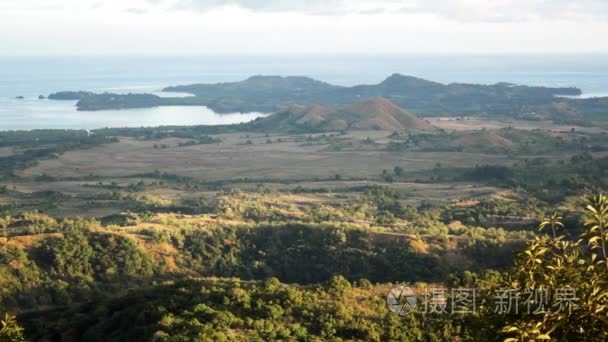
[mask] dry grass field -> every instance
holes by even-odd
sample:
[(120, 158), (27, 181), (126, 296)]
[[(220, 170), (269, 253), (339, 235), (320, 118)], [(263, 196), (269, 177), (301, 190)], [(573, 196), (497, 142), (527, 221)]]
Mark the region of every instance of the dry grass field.
[[(0, 205), (16, 207), (18, 211), (39, 210), (57, 216), (77, 216), (102, 217), (120, 213), (138, 201), (135, 196), (151, 196), (160, 201), (169, 201), (179, 206), (186, 201), (203, 199), (210, 203), (216, 200), (219, 190), (236, 188), (246, 191), (256, 192), (259, 184), (276, 193), (292, 193), (300, 198), (287, 201), (295, 203), (312, 201), (330, 205), (337, 205), (359, 195), (361, 190), (371, 186), (389, 186), (382, 176), (383, 170), (391, 172), (396, 165), (402, 167), (409, 176), (390, 183), (390, 187), (404, 195), (401, 200), (402, 204), (416, 206), (424, 202), (447, 204), (454, 201), (491, 195), (501, 190), (495, 187), (448, 181), (428, 182), (428, 174), (440, 163), (445, 167), (470, 167), (480, 163), (505, 164), (514, 162), (506, 156), (456, 152), (388, 152), (385, 147), (392, 132), (382, 131), (358, 131), (345, 134), (266, 135), (239, 133), (218, 135), (222, 143), (187, 146), (179, 146), (185, 139), (139, 140), (121, 137), (119, 142), (88, 149), (68, 151), (55, 159), (42, 160), (38, 165), (19, 171), (20, 178), (8, 179), (1, 184), (9, 190), (0, 196)], [(187, 177), (192, 183), (157, 178), (144, 175), (156, 171)], [(305, 189), (311, 193), (297, 195), (298, 189)], [(47, 175), (55, 178), (35, 178), (42, 175)], [(120, 192), (133, 197), (121, 197)], [(347, 147), (335, 149), (336, 144)], [(218, 181), (224, 183), (219, 187), (215, 186)], [(93, 179), (87, 179), (91, 175), (99, 176)], [(427, 180), (418, 183), (419, 177)], [(144, 185), (133, 189), (138, 184)]]
[[(327, 205), (339, 205), (346, 201), (351, 201), (372, 186), (389, 187), (400, 194), (400, 203), (407, 205), (465, 203), (500, 193), (505, 189), (474, 181), (458, 182), (462, 169), (482, 165), (512, 165), (516, 162), (537, 157), (534, 155), (507, 155), (505, 151), (492, 154), (469, 152), (427, 152), (411, 150), (389, 150), (389, 143), (395, 141), (391, 131), (351, 131), (346, 133), (268, 135), (257, 133), (234, 133), (217, 135), (221, 143), (182, 146), (186, 139), (172, 138), (149, 140), (121, 137), (119, 142), (102, 145), (90, 149), (70, 150), (53, 159), (41, 160), (37, 165), (17, 171), (18, 178), (7, 178), (0, 186), (5, 186), (8, 191), (0, 194), (0, 205), (20, 211), (39, 210), (58, 216), (87, 216), (102, 217), (119, 213), (142, 205), (155, 207), (156, 203), (169, 203), (179, 210), (180, 206), (189, 206), (200, 201), (214, 203), (222, 193), (236, 189), (257, 194), (260, 185), (276, 194), (290, 193), (301, 198), (284, 201), (296, 204), (313, 201)], [(528, 122), (513, 124), (478, 119), (430, 118), (431, 123), (447, 130), (470, 131), (486, 128), (489, 135), (495, 129), (510, 126), (526, 129), (542, 128), (556, 132), (570, 130), (569, 126), (546, 125)], [(570, 157), (569, 153), (558, 152), (543, 157), (562, 160)], [(402, 167), (402, 176), (394, 177), (393, 171), (396, 166)], [(594, 152), (595, 157), (600, 157), (608, 152)], [(169, 176), (158, 177), (155, 172), (165, 173)], [(7, 149), (0, 149), (0, 153), (13, 153)]]
[(571, 125), (564, 125), (556, 124), (551, 121), (540, 121), (518, 120), (512, 119), (508, 121), (499, 121), (486, 119), (479, 117), (427, 117), (425, 119), (435, 126), (450, 131), (465, 131), (485, 129), (492, 130), (510, 127), (525, 130), (531, 130), (538, 129), (556, 132), (567, 132), (574, 128), (577, 131), (595, 133), (605, 132), (607, 129), (598, 126), (590, 127)]
[(12, 147), (0, 147), (0, 158), (5, 157), (6, 157), (10, 156), (14, 154), (13, 149)]
[[(241, 134), (218, 135), (223, 141), (218, 144), (177, 147), (178, 139), (167, 139), (160, 141), (140, 141), (129, 138), (121, 138), (120, 142), (86, 150), (69, 151), (56, 159), (43, 161), (38, 165), (21, 172), (21, 176), (28, 177), (45, 174), (57, 177), (80, 177), (93, 174), (105, 177), (121, 177), (157, 171), (209, 181), (247, 178), (263, 180), (302, 180), (327, 179), (338, 174), (344, 178), (368, 178), (377, 177), (384, 169), (391, 170), (398, 165), (409, 171), (422, 171), (432, 169), (438, 162), (453, 167), (471, 166), (482, 163), (502, 164), (509, 163), (509, 159), (503, 156), (469, 153), (368, 151), (362, 150), (334, 151), (328, 150), (328, 144), (308, 144), (302, 141), (297, 142), (287, 137), (282, 137), (283, 142), (277, 142), (278, 137), (269, 137), (275, 142), (266, 144), (267, 137), (253, 137), (247, 138)], [(351, 134), (349, 139), (385, 139), (391, 132), (370, 131)], [(153, 145), (169, 145), (169, 148), (159, 149)], [(250, 145), (243, 144), (249, 139), (254, 143)]]
[[(0, 205), (6, 205), (12, 202), (24, 210), (34, 210), (41, 209), (45, 212), (58, 216), (73, 216), (102, 217), (123, 212), (124, 202), (115, 199), (101, 200), (95, 198), (109, 194), (114, 190), (97, 186), (97, 181), (22, 181), (5, 183), (10, 190), (8, 194), (0, 195)], [(360, 194), (361, 189), (374, 186), (389, 186), (387, 182), (379, 181), (350, 180), (326, 181), (264, 182), (264, 188), (275, 193), (278, 202), (299, 204), (322, 203), (328, 205), (340, 205)], [(400, 201), (404, 205), (417, 206), (422, 203), (447, 204), (499, 193), (501, 188), (458, 182), (426, 183), (402, 182), (392, 182), (390, 188), (404, 195)], [(129, 185), (143, 182), (147, 185), (145, 189), (129, 192), (135, 194), (147, 194), (179, 204), (189, 199), (204, 199), (211, 203), (216, 200), (219, 190), (201, 189), (188, 189), (168, 183), (164, 186), (152, 185), (157, 180), (152, 178), (103, 179), (104, 184), (115, 184), (123, 189)], [(235, 188), (256, 193), (259, 183), (235, 183), (226, 187)], [(52, 205), (44, 205), (44, 193), (54, 193), (61, 194), (61, 199), (52, 201)], [(298, 190), (303, 188), (314, 193), (298, 194)], [(293, 193), (289, 195), (281, 194)]]

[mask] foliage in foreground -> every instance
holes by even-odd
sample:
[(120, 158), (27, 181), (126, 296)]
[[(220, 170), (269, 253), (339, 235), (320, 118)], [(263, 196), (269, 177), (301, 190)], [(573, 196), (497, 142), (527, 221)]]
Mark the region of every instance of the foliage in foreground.
[(21, 342), (26, 340), (23, 334), (23, 328), (19, 326), (16, 320), (15, 316), (9, 315), (11, 314), (6, 313), (0, 321), (0, 342)]
[[(34, 338), (63, 336), (70, 340), (103, 341), (147, 341), (153, 336), (160, 341), (271, 341), (275, 340), (298, 341), (353, 340), (378, 341), (443, 341), (455, 333), (448, 318), (433, 318), (415, 314), (400, 316), (389, 311), (384, 299), (385, 287), (373, 288), (369, 282), (362, 280), (353, 285), (341, 276), (336, 276), (326, 283), (306, 287), (282, 284), (274, 277), (264, 281), (247, 282), (236, 279), (204, 280), (189, 279), (158, 286), (149, 290), (136, 291), (121, 299), (102, 303), (92, 303), (67, 314), (50, 324), (47, 317), (41, 316), (33, 320), (31, 333)], [(42, 331), (36, 330), (36, 326), (43, 327)]]
[[(502, 330), (513, 335), (508, 341), (541, 340), (608, 340), (608, 257), (606, 247), (608, 239), (608, 197), (600, 195), (590, 199), (587, 207), (586, 230), (578, 241), (568, 241), (558, 232), (562, 225), (556, 214), (541, 224), (541, 229), (551, 227), (551, 236), (536, 238), (518, 258), (517, 266), (509, 278), (509, 284), (519, 299), (520, 305), (525, 306), (530, 297), (525, 295), (525, 289), (543, 290), (554, 295), (548, 300), (547, 311), (522, 315), (510, 318), (510, 324)], [(572, 298), (572, 306), (564, 300)]]
[[(469, 272), (453, 279), (450, 286), (475, 287), (486, 304), (481, 305), (477, 314), (467, 315), (409, 313), (400, 317), (388, 309), (385, 296), (393, 285), (373, 285), (365, 279), (352, 284), (345, 278), (333, 275), (328, 282), (318, 285), (284, 285), (276, 278), (254, 281), (234, 279), (185, 279), (132, 291), (125, 296), (103, 300), (94, 300), (82, 305), (72, 305), (67, 312), (60, 308), (31, 312), (21, 317), (29, 337), (36, 340), (43, 339), (102, 341), (127, 341), (155, 339), (161, 341), (221, 341), (238, 340), (247, 341), (276, 340), (309, 341), (337, 340), (394, 341), (441, 341), (457, 339), (464, 341), (487, 341), (501, 339), (508, 341), (605, 341), (608, 337), (608, 272), (606, 244), (608, 240), (608, 198), (600, 195), (590, 199), (586, 212), (585, 229), (581, 239), (574, 241), (565, 238), (560, 217), (556, 214), (541, 223), (541, 230), (549, 233), (533, 239), (519, 256), (513, 269), (501, 275), (495, 272), (476, 275)], [(92, 275), (99, 278), (104, 275), (82, 269), (73, 269), (75, 264), (54, 262), (51, 270), (68, 281), (74, 281), (65, 275), (73, 274)], [(492, 302), (499, 291), (508, 291), (519, 311), (498, 312)], [(201, 239), (197, 246), (190, 246), (189, 251), (206, 250), (212, 240)], [(74, 258), (87, 257), (70, 248), (70, 244), (58, 244)], [(547, 292), (547, 298), (530, 297), (530, 290)], [(12, 319), (8, 319), (13, 333), (20, 331)], [(526, 307), (538, 308), (541, 303), (545, 310), (528, 311)], [(261, 235), (266, 242), (278, 237)], [(102, 257), (109, 260), (118, 249)], [(210, 260), (203, 258), (197, 261), (201, 266)], [(570, 294), (567, 298), (559, 298), (557, 293)], [(306, 263), (302, 258), (297, 264)]]
[(543, 221), (540, 226), (541, 231), (548, 231), (547, 235), (534, 238), (518, 256), (513, 270), (504, 274), (500, 281), (491, 286), (483, 287), (483, 282), (476, 280), (463, 285), (482, 287), (482, 297), (490, 302), (499, 295), (501, 299), (500, 308), (493, 306), (481, 307), (479, 320), (485, 325), (484, 330), (503, 336), (505, 342), (530, 341), (605, 341), (608, 337), (608, 270), (606, 249), (608, 221), (608, 197), (601, 195), (590, 198), (586, 211), (585, 230), (580, 239), (575, 241), (567, 240), (562, 232), (564, 226), (561, 222), (562, 218), (555, 214)]

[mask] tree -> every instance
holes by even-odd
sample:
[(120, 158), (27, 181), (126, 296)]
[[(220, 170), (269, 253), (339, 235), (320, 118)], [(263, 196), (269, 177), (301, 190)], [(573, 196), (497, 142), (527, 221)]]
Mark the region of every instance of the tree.
[(551, 228), (553, 235), (554, 238), (557, 238), (557, 230), (564, 227), (564, 225), (560, 222), (563, 218), (559, 216), (556, 212), (554, 212), (551, 217), (547, 218), (544, 219), (541, 223), (539, 227), (541, 231), (548, 226)]
[(398, 177), (400, 177), (404, 175), (404, 170), (403, 168), (399, 166), (395, 166), (394, 169), (394, 174)]
[(4, 238), (7, 239), (8, 237), (8, 228), (13, 222), (13, 218), (10, 216), (6, 216), (4, 217), (0, 217), (0, 228), (2, 228), (2, 233)]
[[(599, 195), (589, 199), (585, 222), (586, 230), (578, 241), (569, 241), (557, 233), (557, 227), (564, 227), (556, 213), (541, 224), (541, 229), (551, 225), (554, 234), (552, 237), (544, 236), (535, 238), (523, 252), (518, 256), (514, 272), (507, 275), (502, 284), (502, 288), (512, 291), (520, 308), (531, 305), (530, 293), (534, 290), (534, 295), (540, 291), (546, 296), (544, 308), (548, 310), (521, 312), (517, 314), (494, 318), (505, 323), (501, 331), (508, 336), (505, 342), (550, 340), (563, 341), (569, 340), (604, 341), (608, 340), (608, 268), (601, 264), (606, 264), (605, 253), (608, 202), (605, 196)], [(531, 304), (539, 304), (536, 296)], [(591, 249), (587, 248), (585, 244), (589, 245)]]
[(604, 195), (600, 194), (589, 199), (590, 204), (586, 207), (588, 212), (586, 217), (585, 224), (588, 228), (585, 236), (590, 247), (594, 252), (598, 250), (600, 251), (601, 255), (594, 253), (593, 255), (599, 265), (603, 263), (608, 270), (608, 258), (606, 245), (608, 240), (608, 198)]
[(23, 334), (23, 328), (19, 326), (16, 320), (15, 316), (5, 313), (4, 317), (0, 322), (0, 342), (18, 342), (25, 341), (25, 338)]

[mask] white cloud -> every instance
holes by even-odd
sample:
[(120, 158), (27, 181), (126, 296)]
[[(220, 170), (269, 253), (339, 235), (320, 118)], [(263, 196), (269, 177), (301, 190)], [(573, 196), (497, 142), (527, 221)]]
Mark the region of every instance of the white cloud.
[(572, 21), (591, 20), (608, 21), (608, 0), (1, 0), (0, 11), (46, 11), (59, 10), (68, 11), (105, 8), (107, 10), (142, 12), (150, 10), (172, 11), (170, 10), (205, 12), (226, 8), (235, 7), (255, 12), (291, 12), (309, 15), (328, 15), (339, 16), (356, 14), (365, 15), (394, 14), (426, 14), (457, 21), (468, 22), (496, 22), (537, 20), (546, 19)]
[(601, 37), (608, 36), (607, 0), (525, 0), (425, 0), (321, 0), (297, 1), (209, 0), (205, 1), (187, 0), (0, 0), (0, 55), (173, 54), (375, 54), (460, 54), (577, 53), (608, 52), (608, 44), (601, 44)]
[(499, 21), (519, 21), (543, 18), (566, 20), (583, 20), (591, 18), (601, 20), (608, 20), (608, 0), (602, 0), (288, 0), (163, 0), (150, 0), (151, 4), (159, 5), (181, 9), (207, 11), (225, 6), (235, 6), (245, 9), (264, 12), (297, 12), (311, 14), (345, 15), (354, 13), (371, 15), (382, 13), (424, 13), (461, 21), (495, 22)]
[(416, 4), (412, 9), (417, 11), (436, 14), (448, 18), (463, 21), (478, 21), (482, 22), (505, 21), (524, 21), (545, 19), (575, 21), (592, 19), (597, 20), (608, 20), (608, 2), (604, 0), (495, 0), (488, 1), (478, 0), (459, 0), (455, 1), (445, 0), (433, 0), (419, 1), (412, 1)]

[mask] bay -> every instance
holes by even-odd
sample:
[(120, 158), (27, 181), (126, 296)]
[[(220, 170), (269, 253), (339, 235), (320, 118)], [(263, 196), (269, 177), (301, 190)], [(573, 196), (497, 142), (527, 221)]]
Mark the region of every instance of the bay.
[[(238, 81), (254, 75), (289, 75), (308, 76), (330, 83), (347, 86), (378, 83), (391, 74), (396, 73), (415, 76), (443, 83), (453, 82), (491, 84), (499, 82), (543, 86), (577, 86), (583, 90), (583, 97), (608, 95), (608, 57), (600, 55), (542, 56), (371, 56), (167, 56), (163, 57), (141, 56), (91, 57), (0, 57), (0, 130), (13, 130), (51, 128), (77, 128), (90, 129), (106, 127), (131, 127), (169, 125), (210, 125), (246, 122), (266, 114), (252, 113), (218, 114), (205, 107), (168, 107), (90, 112), (77, 112), (74, 101), (39, 100), (38, 96), (66, 90), (84, 90), (98, 92), (129, 93), (153, 93), (162, 96), (189, 96), (189, 94), (167, 94), (160, 92), (164, 87), (173, 85)], [(20, 95), (25, 99), (16, 99)]]

